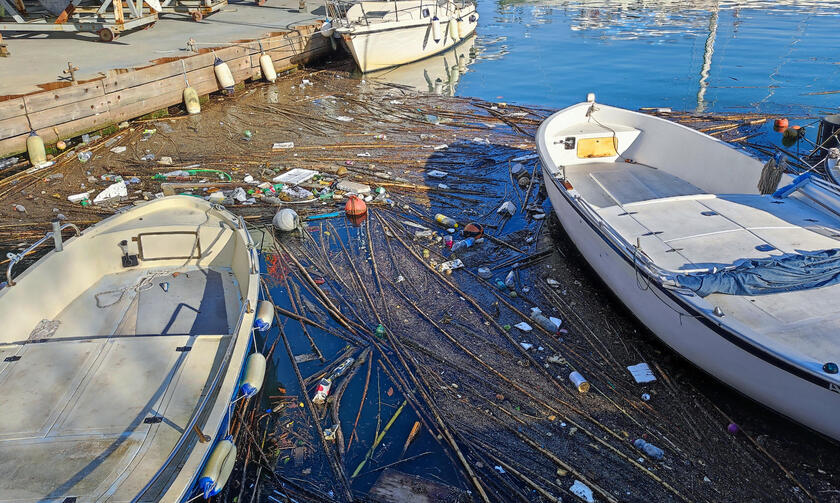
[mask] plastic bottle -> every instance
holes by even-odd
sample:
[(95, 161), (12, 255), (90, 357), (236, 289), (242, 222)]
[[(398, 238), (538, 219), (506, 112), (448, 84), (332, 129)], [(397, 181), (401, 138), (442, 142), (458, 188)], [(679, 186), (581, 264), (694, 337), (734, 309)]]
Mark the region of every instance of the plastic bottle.
[(454, 238), (450, 235), (446, 235), (448, 236), (444, 236), (443, 240), (444, 244), (447, 248), (451, 249), (454, 243)]
[(30, 159), (30, 163), (34, 166), (38, 165), (46, 161), (46, 154), (43, 140), (37, 135), (35, 131), (31, 131), (29, 136), (27, 137), (26, 144), (28, 154)]
[(457, 227), (458, 225), (456, 220), (439, 213), (435, 215), (435, 220), (442, 225), (449, 227)]
[(539, 308), (535, 307), (531, 309), (531, 313), (530, 318), (536, 323), (545, 329), (552, 333), (556, 333), (560, 327), (543, 314)]
[(510, 289), (515, 289), (516, 285), (516, 279), (514, 270), (510, 270), (505, 279), (505, 285)]
[(663, 459), (664, 455), (664, 451), (652, 444), (647, 442), (641, 438), (634, 441), (634, 446), (645, 453), (651, 458), (657, 460)]
[(469, 248), (474, 244), (475, 240), (474, 238), (468, 238), (456, 242), (452, 245), (451, 249), (454, 253), (460, 249)]

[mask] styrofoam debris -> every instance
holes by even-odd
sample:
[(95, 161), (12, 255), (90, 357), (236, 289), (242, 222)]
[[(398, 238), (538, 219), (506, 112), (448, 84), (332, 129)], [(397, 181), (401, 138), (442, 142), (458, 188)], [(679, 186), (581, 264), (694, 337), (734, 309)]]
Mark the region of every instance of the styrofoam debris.
[(127, 197), (127, 188), (124, 181), (120, 181), (111, 185), (101, 192), (94, 198), (93, 203), (98, 204), (114, 198), (123, 197)]
[(71, 195), (67, 197), (67, 200), (73, 203), (78, 203), (89, 198), (90, 193), (89, 192), (86, 192), (82, 193)]
[(279, 149), (289, 149), (294, 148), (294, 142), (277, 142), (273, 144), (272, 148), (276, 150)]
[(438, 170), (432, 170), (427, 173), (428, 176), (432, 178), (440, 179), (445, 178), (448, 174), (448, 173)]
[(558, 327), (560, 327), (562, 324), (562, 320), (558, 318), (549, 316), (548, 319)]
[(506, 472), (502, 467), (497, 465), (498, 466), (494, 466), (494, 469), (498, 471), (501, 474), (505, 474)]
[(528, 323), (524, 322), (520, 322), (515, 325), (514, 326), (519, 329), (526, 332), (531, 332), (532, 328)]
[(533, 344), (531, 343), (524, 342), (520, 342), (520, 344), (526, 351), (531, 349), (532, 347), (533, 349)]
[(580, 498), (590, 503), (594, 503), (595, 502), (592, 491), (589, 487), (579, 480), (575, 480), (573, 484), (570, 488), (571, 492)]
[(336, 185), (336, 189), (347, 192), (351, 193), (360, 194), (367, 194), (371, 192), (370, 186), (365, 184), (355, 182), (347, 180), (342, 180)]
[(284, 173), (273, 178), (272, 181), (276, 183), (282, 183), (290, 185), (295, 185), (306, 182), (317, 174), (317, 171), (301, 168), (294, 168)]
[(440, 150), (447, 149), (449, 145), (445, 144), (440, 144), (433, 147), (434, 150)]
[(353, 119), (352, 117), (344, 116), (338, 116), (337, 115), (336, 120), (344, 122), (348, 122), (353, 121)]
[(630, 372), (637, 383), (644, 383), (651, 382), (656, 380), (655, 376), (650, 368), (647, 363), (642, 362), (636, 365), (628, 366), (627, 368)]
[(118, 154), (125, 152), (127, 148), (126, 146), (117, 146), (110, 149), (111, 152)]

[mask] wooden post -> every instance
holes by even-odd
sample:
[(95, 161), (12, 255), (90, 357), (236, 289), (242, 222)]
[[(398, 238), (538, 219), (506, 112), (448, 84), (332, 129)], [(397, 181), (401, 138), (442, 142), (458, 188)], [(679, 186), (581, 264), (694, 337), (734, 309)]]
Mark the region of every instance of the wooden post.
[(115, 24), (116, 24), (122, 28), (124, 24), (124, 16), (123, 9), (122, 0), (113, 0), (113, 4), (115, 20)]

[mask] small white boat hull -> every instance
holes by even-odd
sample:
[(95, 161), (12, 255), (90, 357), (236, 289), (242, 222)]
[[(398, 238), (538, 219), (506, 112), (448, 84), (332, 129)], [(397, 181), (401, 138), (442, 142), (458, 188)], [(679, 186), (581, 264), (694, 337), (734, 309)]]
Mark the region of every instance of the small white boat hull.
[(474, 33), (477, 25), (478, 15), (472, 5), (468, 5), (461, 12), (463, 27), (461, 35), (453, 37), (448, 25), (457, 22), (455, 16), (447, 17), (444, 13), (439, 14), (441, 40), (434, 40), (432, 21), (431, 17), (415, 20), (373, 23), (368, 26), (357, 24), (350, 27), (343, 27), (336, 30), (341, 36), (350, 51), (360, 70), (364, 73), (413, 62), (438, 54), (453, 47)]
[[(836, 440), (840, 440), (840, 423), (837, 419), (837, 412), (840, 408), (840, 388), (824, 383), (817, 383), (792, 373), (758, 348), (749, 349), (749, 342), (735, 343), (739, 336), (735, 334), (723, 334), (725, 330), (701, 313), (694, 311), (681, 295), (650, 282), (650, 288), (639, 288), (639, 282), (646, 282), (631, 262), (625, 259), (579, 211), (566, 190), (548, 170), (543, 169), (544, 180), (551, 203), (560, 222), (576, 247), (599, 276), (619, 299), (662, 341), (693, 364), (742, 393), (788, 417)], [(547, 165), (547, 159), (542, 158), (543, 167)]]

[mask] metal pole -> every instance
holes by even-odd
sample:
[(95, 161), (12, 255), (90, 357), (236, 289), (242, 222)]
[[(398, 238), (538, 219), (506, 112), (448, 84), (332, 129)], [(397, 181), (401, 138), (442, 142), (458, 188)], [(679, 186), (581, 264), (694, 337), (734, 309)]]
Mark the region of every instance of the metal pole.
[(61, 232), (61, 221), (57, 219), (51, 222), (53, 231), (54, 247), (55, 251), (59, 252), (63, 251), (63, 244)]

